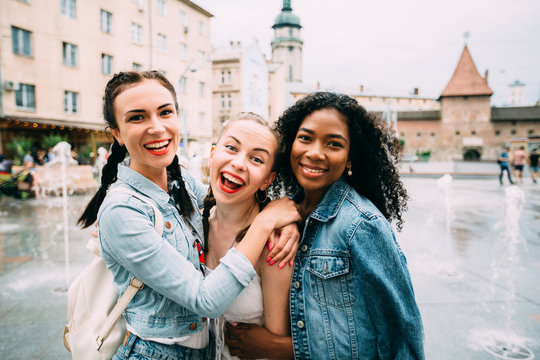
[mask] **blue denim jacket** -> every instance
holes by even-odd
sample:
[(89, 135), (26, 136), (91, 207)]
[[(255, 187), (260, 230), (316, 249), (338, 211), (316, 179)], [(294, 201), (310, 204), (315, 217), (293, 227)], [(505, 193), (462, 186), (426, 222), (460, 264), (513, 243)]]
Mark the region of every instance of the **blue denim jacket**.
[[(114, 276), (115, 288), (120, 295), (124, 292), (133, 276), (138, 277), (146, 286), (137, 293), (124, 312), (127, 322), (143, 337), (180, 337), (200, 331), (203, 317), (218, 317), (254, 277), (255, 271), (249, 260), (233, 248), (221, 260), (221, 264), (205, 279), (201, 273), (197, 248), (193, 246), (195, 239), (203, 240), (201, 214), (197, 211), (189, 218), (179, 215), (173, 199), (154, 183), (134, 170), (120, 165), (116, 186), (122, 186), (137, 192), (153, 200), (163, 216), (164, 225), (162, 238), (154, 229), (154, 215), (152, 207), (132, 195), (121, 192), (112, 192), (107, 195), (98, 213), (98, 225), (102, 256)], [(207, 189), (184, 171), (184, 179), (195, 208), (199, 209)]]
[(367, 199), (356, 192), (344, 179), (340, 179), (329, 188), (316, 208), (306, 221), (298, 253), (296, 257), (290, 295), (291, 328), (295, 355), (297, 359), (424, 359), (422, 322), (404, 256), (399, 247), (389, 223), (375, 206)]

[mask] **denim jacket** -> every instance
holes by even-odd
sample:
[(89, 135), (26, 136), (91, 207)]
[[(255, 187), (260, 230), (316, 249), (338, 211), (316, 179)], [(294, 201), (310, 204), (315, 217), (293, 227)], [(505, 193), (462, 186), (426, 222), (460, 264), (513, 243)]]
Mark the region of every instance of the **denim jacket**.
[(359, 194), (342, 178), (331, 186), (306, 221), (298, 253), (296, 257), (290, 295), (291, 329), (296, 359), (424, 359), (422, 322), (404, 256), (397, 243), (389, 222), (369, 200)]
[[(181, 337), (200, 331), (204, 317), (218, 317), (254, 277), (255, 271), (249, 260), (233, 248), (221, 259), (221, 264), (205, 279), (201, 273), (198, 252), (194, 242), (197, 238), (202, 242), (202, 218), (198, 210), (190, 217), (180, 216), (171, 197), (154, 183), (133, 169), (119, 165), (117, 186), (121, 186), (140, 193), (153, 200), (163, 216), (164, 225), (162, 238), (154, 229), (154, 213), (152, 207), (134, 196), (121, 192), (109, 192), (98, 212), (98, 226), (102, 257), (114, 276), (115, 288), (120, 295), (126, 290), (133, 275), (137, 277), (146, 285), (135, 296), (124, 312), (125, 319), (141, 337)], [(183, 176), (195, 209), (199, 209), (207, 189), (184, 171)]]

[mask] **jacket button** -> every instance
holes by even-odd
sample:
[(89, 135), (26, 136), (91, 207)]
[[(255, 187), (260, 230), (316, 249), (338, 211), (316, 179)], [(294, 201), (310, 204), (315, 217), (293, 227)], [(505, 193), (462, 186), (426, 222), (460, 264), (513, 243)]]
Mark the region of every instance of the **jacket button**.
[(191, 323), (190, 326), (190, 330), (195, 330), (197, 328), (197, 324), (195, 323)]
[(295, 281), (294, 284), (293, 284), (296, 289), (298, 289), (300, 287), (300, 283), (297, 281)]
[(299, 328), (303, 328), (304, 326), (303, 320), (302, 322), (301, 320), (297, 322), (297, 327)]
[(301, 251), (306, 252), (308, 248), (307, 245), (302, 245), (301, 250)]
[(171, 223), (167, 221), (165, 224), (166, 228), (170, 229), (171, 227)]

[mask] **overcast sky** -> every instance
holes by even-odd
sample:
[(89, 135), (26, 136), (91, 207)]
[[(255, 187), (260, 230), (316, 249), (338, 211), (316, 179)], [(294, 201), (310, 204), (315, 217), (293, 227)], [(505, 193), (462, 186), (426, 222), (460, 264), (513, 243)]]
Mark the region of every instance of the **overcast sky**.
[[(531, 104), (540, 99), (540, 0), (331, 0), (291, 0), (293, 11), (302, 21), (301, 37), (304, 41), (303, 70), (304, 83), (313, 84), (320, 82), (323, 88), (345, 91), (357, 91), (361, 83), (370, 92), (382, 95), (407, 95), (415, 87), (420, 88), (420, 96), (438, 97), (451, 77), (463, 48), (465, 32), (469, 32), (468, 45), (479, 72), (484, 75), (485, 70), (489, 70), (488, 83), (495, 92), (491, 102), (500, 106), (508, 102), (508, 85), (518, 80), (525, 84), (525, 96), (527, 103)], [(282, 0), (193, 0), (216, 16), (212, 20), (212, 43), (217, 46), (225, 44), (232, 40), (248, 45), (257, 39), (263, 52), (270, 58), (270, 43), (274, 34), (271, 27), (282, 6)]]

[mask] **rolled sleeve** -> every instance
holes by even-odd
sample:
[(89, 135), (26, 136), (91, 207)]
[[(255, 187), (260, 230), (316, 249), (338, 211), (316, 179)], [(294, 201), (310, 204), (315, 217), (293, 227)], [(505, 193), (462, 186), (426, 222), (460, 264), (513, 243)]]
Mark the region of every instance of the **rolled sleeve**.
[(251, 263), (247, 258), (235, 248), (231, 248), (224, 257), (220, 259), (221, 264), (227, 267), (232, 275), (236, 278), (241, 285), (245, 287), (251, 282), (255, 275), (255, 271)]

